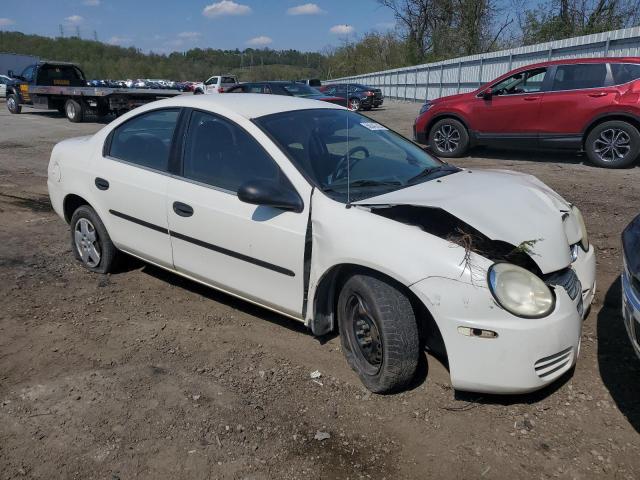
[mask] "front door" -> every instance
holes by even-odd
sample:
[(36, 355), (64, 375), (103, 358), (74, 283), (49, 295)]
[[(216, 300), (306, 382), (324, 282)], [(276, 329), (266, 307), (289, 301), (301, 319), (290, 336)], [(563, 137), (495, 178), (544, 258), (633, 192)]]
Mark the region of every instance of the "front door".
[(481, 94), (474, 99), (471, 108), (470, 117), (474, 119), (475, 128), (481, 139), (485, 138), (490, 141), (528, 140), (535, 143), (540, 129), (540, 107), (543, 96), (542, 89), (543, 83), (546, 73), (546, 68), (538, 68), (517, 73), (503, 80), (492, 86), (492, 94), (486, 98)]
[(193, 110), (190, 117), (184, 146), (182, 175), (169, 180), (167, 208), (175, 268), (185, 274), (228, 292), (298, 317), (302, 313), (305, 237), (309, 213), (307, 200), (304, 212), (298, 213), (244, 203), (239, 200), (236, 193), (240, 185), (249, 180), (261, 179), (279, 179), (287, 181), (278, 165), (247, 131), (224, 117), (205, 112)]

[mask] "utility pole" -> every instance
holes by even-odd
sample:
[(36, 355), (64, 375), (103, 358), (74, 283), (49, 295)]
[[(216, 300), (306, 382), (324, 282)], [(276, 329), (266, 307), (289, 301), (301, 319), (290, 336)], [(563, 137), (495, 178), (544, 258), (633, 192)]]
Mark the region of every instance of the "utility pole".
[(79, 40), (80, 38), (80, 27), (78, 26), (76, 26), (76, 36)]
[(59, 24), (60, 36), (62, 38), (64, 38), (64, 28), (62, 24)]
[(96, 30), (93, 31), (94, 39), (97, 43), (98, 41), (98, 35)]

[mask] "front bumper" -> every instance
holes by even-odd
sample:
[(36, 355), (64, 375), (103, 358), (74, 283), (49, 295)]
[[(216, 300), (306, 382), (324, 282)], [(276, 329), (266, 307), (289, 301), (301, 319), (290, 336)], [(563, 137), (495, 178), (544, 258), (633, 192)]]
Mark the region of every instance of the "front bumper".
[[(582, 323), (580, 300), (584, 303), (584, 311), (588, 311), (595, 289), (595, 254), (592, 246), (588, 252), (583, 252), (572, 266), (583, 286), (582, 293), (572, 300), (563, 288), (555, 288), (556, 304), (554, 311), (543, 319), (523, 319), (510, 314), (495, 303), (486, 285), (472, 285), (453, 279), (431, 277), (412, 285), (411, 289), (426, 305), (438, 326), (446, 348), (452, 385), (459, 390), (490, 393), (511, 394), (535, 391), (551, 383), (574, 366), (579, 354)], [(489, 330), (497, 333), (497, 338), (485, 338), (463, 334), (464, 329), (476, 329)]]
[(632, 280), (629, 274), (625, 269), (622, 274), (621, 278), (622, 288), (622, 313), (624, 324), (630, 339), (632, 346), (640, 359), (640, 293), (634, 288)]

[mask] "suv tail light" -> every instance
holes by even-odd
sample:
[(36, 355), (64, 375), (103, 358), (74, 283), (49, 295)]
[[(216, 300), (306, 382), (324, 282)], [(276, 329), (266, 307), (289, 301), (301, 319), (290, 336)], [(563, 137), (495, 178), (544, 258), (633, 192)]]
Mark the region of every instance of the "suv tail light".
[(224, 93), (224, 88), (222, 87), (218, 87), (217, 91), (219, 92), (217, 93)]
[(370, 91), (366, 91), (365, 94), (365, 96), (370, 97), (370, 96), (374, 96), (374, 92)]

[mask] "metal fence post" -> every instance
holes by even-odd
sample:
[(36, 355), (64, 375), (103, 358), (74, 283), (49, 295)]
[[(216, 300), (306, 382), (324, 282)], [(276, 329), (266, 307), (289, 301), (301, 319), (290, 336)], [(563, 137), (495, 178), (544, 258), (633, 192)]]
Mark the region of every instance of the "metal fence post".
[(456, 93), (460, 93), (461, 79), (461, 72), (462, 62), (459, 61), (458, 64), (457, 86), (457, 90)]
[(607, 39), (604, 46), (604, 57), (608, 57), (609, 50), (610, 44), (610, 34), (607, 38)]
[(425, 99), (425, 104), (428, 99), (429, 88), (430, 80), (430, 69), (427, 65), (426, 72)]
[(439, 89), (438, 98), (442, 97), (443, 83), (443, 76), (444, 64), (441, 64), (440, 67), (440, 72)]
[(417, 93), (418, 77), (418, 73), (419, 69), (417, 67), (415, 70), (414, 83), (413, 102), (417, 101)]
[(483, 65), (483, 59), (481, 56), (480, 60), (478, 76), (478, 86), (479, 88), (482, 84)]

